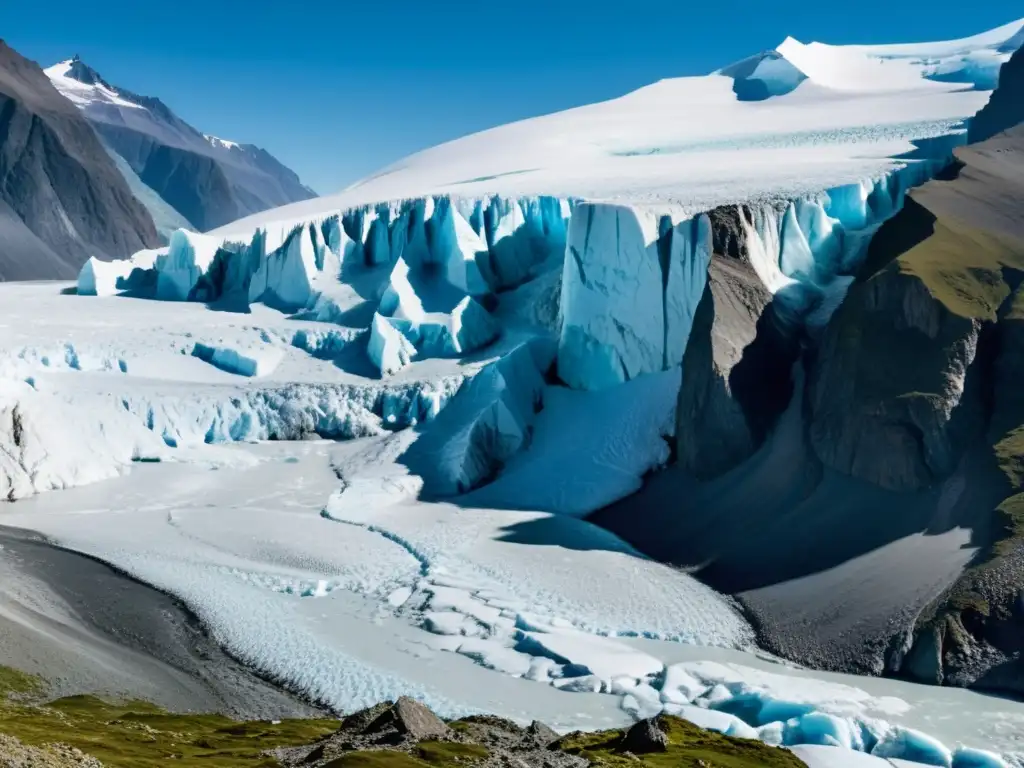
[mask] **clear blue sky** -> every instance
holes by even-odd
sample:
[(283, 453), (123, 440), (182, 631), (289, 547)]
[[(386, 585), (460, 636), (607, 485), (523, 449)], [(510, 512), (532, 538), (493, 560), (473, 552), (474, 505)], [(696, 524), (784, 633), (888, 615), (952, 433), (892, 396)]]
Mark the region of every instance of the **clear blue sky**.
[(946, 39), (982, 31), (1024, 15), (1020, 0), (985, 0), (967, 5), (951, 0), (861, 0), (856, 3), (809, 3), (805, 0), (671, 0), (547, 0), (530, 4), (457, 0), (176, 0), (167, 3), (142, 0), (0, 0), (0, 33), (14, 48), (45, 66), (78, 53), (113, 84), (163, 99), (182, 117), (204, 132), (265, 147), (321, 193), (333, 192), (364, 175), (411, 152), (494, 125), (616, 96), (663, 77), (701, 74), (781, 42), (786, 36), (836, 43), (864, 43)]

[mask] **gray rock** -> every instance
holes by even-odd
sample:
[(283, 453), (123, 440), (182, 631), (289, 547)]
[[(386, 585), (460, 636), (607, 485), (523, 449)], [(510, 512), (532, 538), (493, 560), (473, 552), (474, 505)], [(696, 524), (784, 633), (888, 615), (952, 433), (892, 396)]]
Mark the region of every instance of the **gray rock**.
[(704, 292), (698, 306), (683, 361), (684, 377), (678, 400), (676, 442), (679, 467), (703, 480), (721, 475), (748, 458), (757, 450), (789, 401), (792, 393), (790, 370), (799, 350), (775, 312), (772, 296), (751, 266), (743, 223), (752, 214), (743, 206), (730, 206), (710, 212), (714, 247)]
[(528, 728), (527, 732), (534, 741), (541, 746), (547, 746), (558, 740), (559, 734), (544, 723), (534, 720)]
[(364, 730), (364, 734), (394, 734), (401, 738), (416, 741), (427, 739), (447, 737), (451, 732), (447, 725), (425, 706), (408, 697), (401, 697), (395, 704), (387, 709), (369, 724)]
[(623, 738), (620, 749), (638, 755), (667, 751), (668, 741), (667, 735), (661, 730), (656, 719), (646, 719), (638, 722), (629, 728)]
[(970, 143), (984, 141), (1024, 121), (1024, 48), (1020, 48), (1001, 69), (998, 88), (993, 92), (989, 102), (969, 123), (968, 138)]

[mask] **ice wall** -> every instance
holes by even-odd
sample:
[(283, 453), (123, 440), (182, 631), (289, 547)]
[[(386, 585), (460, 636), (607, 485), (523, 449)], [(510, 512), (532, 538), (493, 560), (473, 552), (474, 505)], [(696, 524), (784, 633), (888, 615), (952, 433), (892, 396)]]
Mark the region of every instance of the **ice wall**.
[(572, 202), (548, 197), (461, 199), (437, 196), (360, 207), (311, 220), (270, 225), (255, 231), (247, 241), (225, 241), (179, 229), (154, 261), (88, 262), (79, 275), (79, 293), (109, 295), (128, 288), (129, 276), (141, 274), (154, 286), (151, 296), (158, 299), (202, 301), (241, 310), (256, 302), (312, 319), (368, 329), (367, 352), (382, 376), (393, 375), (416, 359), (463, 356), (487, 346), (500, 335), (500, 327), (481, 299), (523, 284), (539, 274), (560, 268)]
[[(561, 291), (561, 327), (558, 354), (558, 375), (571, 387), (590, 391), (614, 386), (641, 375), (667, 369), (682, 362), (696, 307), (703, 291), (713, 246), (708, 216), (701, 215), (681, 221), (656, 209), (601, 203), (578, 204), (569, 225)], [(882, 177), (836, 187), (812, 197), (788, 201), (770, 201), (742, 206), (744, 254), (766, 287), (776, 296), (780, 317), (812, 333), (823, 327), (845, 296), (845, 292), (864, 259), (870, 239), (878, 227), (902, 208), (908, 191), (946, 168), (961, 135), (920, 147), (916, 156)]]
[(681, 363), (696, 307), (703, 291), (712, 247), (710, 222), (704, 214), (674, 225), (670, 217), (624, 206), (586, 203), (578, 206), (570, 222), (561, 293), (562, 327), (558, 350), (558, 375), (573, 388), (592, 390), (617, 385), (643, 374), (665, 370)]

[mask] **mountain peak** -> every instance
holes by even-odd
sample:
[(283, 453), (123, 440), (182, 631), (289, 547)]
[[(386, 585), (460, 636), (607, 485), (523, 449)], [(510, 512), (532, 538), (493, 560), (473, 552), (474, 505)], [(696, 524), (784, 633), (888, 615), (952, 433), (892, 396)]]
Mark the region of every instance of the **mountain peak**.
[(98, 72), (89, 66), (81, 59), (80, 55), (76, 54), (72, 59), (67, 62), (67, 66), (64, 76), (87, 85), (101, 85), (110, 90), (115, 90), (112, 86), (103, 79)]

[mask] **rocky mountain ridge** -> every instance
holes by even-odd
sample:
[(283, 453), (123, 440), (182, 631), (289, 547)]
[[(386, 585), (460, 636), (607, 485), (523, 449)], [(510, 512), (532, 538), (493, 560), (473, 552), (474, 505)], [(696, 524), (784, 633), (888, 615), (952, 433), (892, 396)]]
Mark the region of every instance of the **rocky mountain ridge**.
[(158, 244), (157, 235), (151, 216), (135, 197), (81, 114), (51, 84), (40, 68), (0, 41), (0, 245), (0, 279), (74, 278), (81, 264), (91, 256), (118, 257)]
[(135, 175), (186, 219), (192, 229), (206, 231), (247, 215), (316, 196), (315, 192), (302, 184), (297, 175), (264, 150), (255, 146), (227, 141), (206, 135), (180, 118), (159, 98), (144, 96), (111, 84), (77, 56), (45, 70), (58, 90), (78, 107), (108, 147), (125, 160)]

